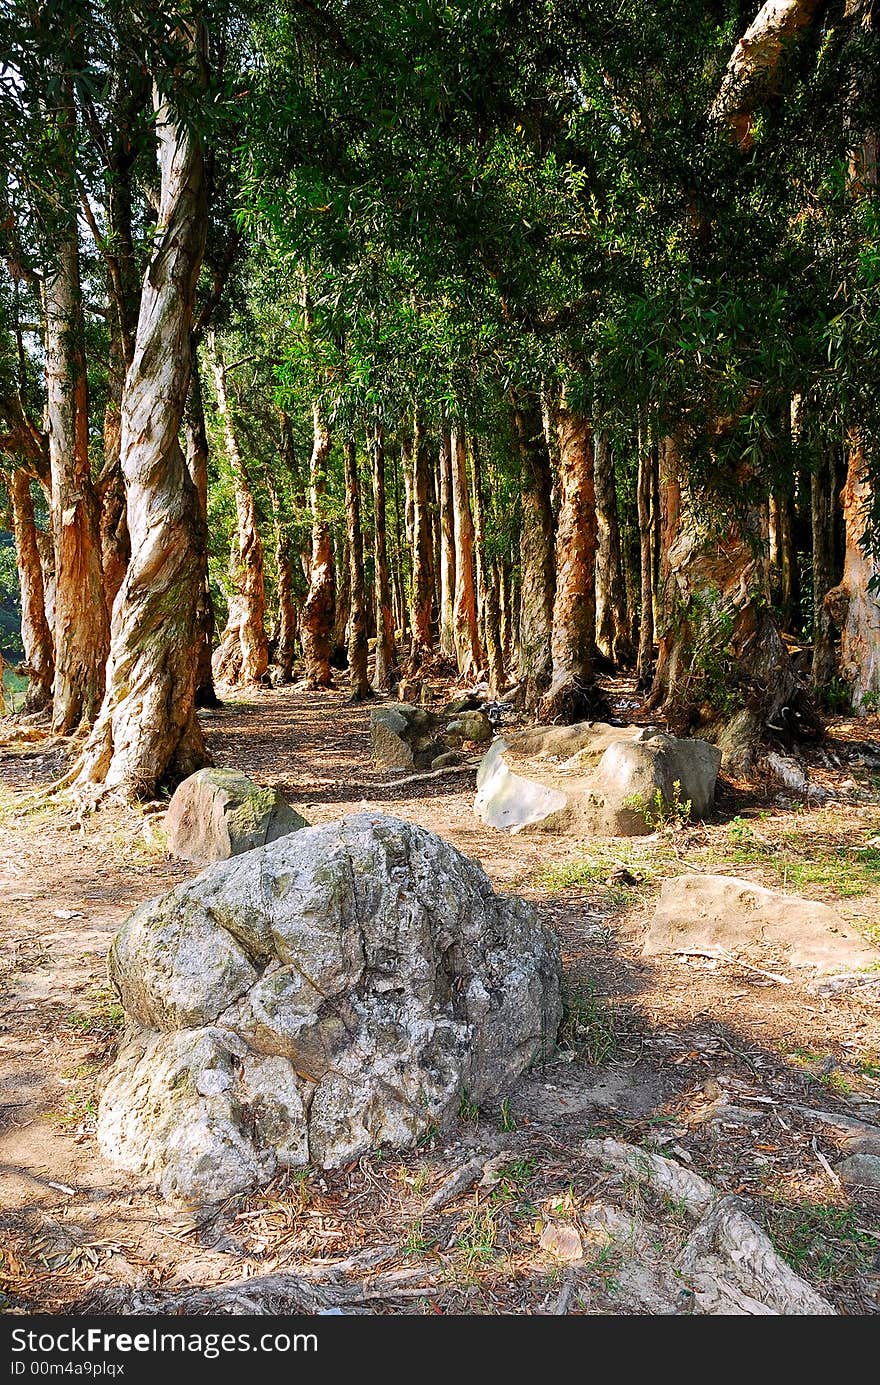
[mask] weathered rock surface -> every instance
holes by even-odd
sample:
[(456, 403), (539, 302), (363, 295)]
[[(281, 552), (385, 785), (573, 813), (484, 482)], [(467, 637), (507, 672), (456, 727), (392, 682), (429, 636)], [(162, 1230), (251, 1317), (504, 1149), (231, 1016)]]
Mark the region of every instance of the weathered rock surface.
[(851, 1187), (875, 1190), (880, 1189), (880, 1153), (859, 1152), (850, 1155), (838, 1164), (836, 1170), (844, 1183)]
[(373, 758), (380, 767), (391, 769), (426, 769), (447, 752), (458, 751), (465, 742), (483, 744), (492, 738), (492, 725), (484, 712), (458, 706), (468, 698), (449, 705), (458, 709), (453, 715), (448, 708), (440, 712), (402, 702), (384, 704), (371, 709), (371, 745)]
[(811, 968), (820, 973), (876, 965), (880, 960), (880, 951), (869, 946), (830, 906), (765, 888), (747, 880), (724, 876), (688, 874), (664, 881), (643, 949), (644, 956), (694, 950), (746, 959), (761, 967), (785, 965), (794, 968)]
[(561, 832), (632, 836), (651, 832), (663, 813), (682, 811), (689, 801), (691, 818), (704, 817), (712, 808), (721, 752), (704, 741), (670, 737), (653, 728), (617, 727), (598, 722), (562, 727), (536, 727), (495, 740), (478, 769), (475, 813), (487, 825), (517, 833), (529, 828)]
[(287, 803), (276, 789), (261, 787), (241, 772), (229, 769), (206, 768), (196, 772), (181, 783), (172, 798), (165, 819), (168, 850), (173, 855), (201, 865), (228, 859), (307, 826), (306, 820)]
[(431, 1127), (454, 1119), (462, 1093), (479, 1102), (501, 1091), (554, 1044), (561, 1013), (559, 945), (524, 901), (496, 896), (483, 870), (429, 831), (384, 815), (357, 815), (327, 826), (305, 829), (219, 865), (133, 912), (111, 949), (110, 974), (134, 1029), (121, 1052), (101, 1099), (98, 1128), (101, 1150), (116, 1164), (158, 1184), (164, 1195), (211, 1203), (270, 1177), (279, 1164), (336, 1166), (382, 1144), (410, 1147)]

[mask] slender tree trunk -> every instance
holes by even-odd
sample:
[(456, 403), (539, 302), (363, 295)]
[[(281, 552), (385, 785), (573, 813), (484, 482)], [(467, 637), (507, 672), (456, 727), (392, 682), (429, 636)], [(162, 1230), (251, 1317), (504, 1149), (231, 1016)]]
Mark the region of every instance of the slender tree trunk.
[(378, 691), (388, 689), (395, 658), (394, 628), (387, 549), (384, 441), (381, 428), (377, 426), (371, 439), (374, 526), (374, 569), (376, 636), (373, 688)]
[(456, 658), (455, 622), (454, 603), (456, 579), (451, 434), (444, 428), (441, 433), (439, 460), (440, 587), (440, 652), (444, 657)]
[(198, 136), (189, 124), (178, 123), (157, 92), (155, 97), (161, 188), (154, 250), (144, 279), (133, 359), (123, 392), (121, 457), (127, 492), (132, 555), (114, 610), (106, 696), (81, 762), (77, 783), (80, 791), (115, 790), (126, 796), (153, 795), (160, 780), (179, 781), (208, 760), (195, 709), (197, 654), (201, 634), (197, 622), (198, 600), (205, 581), (206, 534), (195, 489), (187, 470), (178, 436), (191, 370), (190, 334), (193, 304), (207, 225), (203, 164)]
[(51, 703), (54, 671), (53, 642), (45, 607), (44, 584), (35, 521), (30, 478), (24, 469), (19, 467), (12, 472), (9, 483), (21, 594), (21, 631), (28, 685), (25, 701), (26, 712), (40, 712)]
[(520, 550), (521, 584), (519, 623), (519, 674), (525, 685), (525, 703), (529, 710), (534, 708), (550, 681), (553, 664), (551, 645), (555, 584), (554, 527), (552, 505), (552, 478), (549, 453), (544, 431), (540, 402), (536, 396), (522, 396), (513, 403), (513, 421), (521, 462), (522, 521)]
[(432, 629), (433, 575), (431, 524), (429, 505), (428, 463), (420, 418), (416, 410), (412, 440), (413, 566), (411, 623), (412, 630), (411, 663), (413, 670), (431, 655), (433, 643)]
[(612, 450), (607, 438), (601, 435), (594, 441), (594, 460), (598, 538), (596, 573), (596, 642), (600, 652), (618, 668), (631, 661), (633, 649), (628, 617), (618, 510), (615, 469)]
[(336, 588), (334, 623), (331, 641), (331, 660), (347, 657), (347, 634), (350, 617), (350, 557), (348, 549), (347, 532), (337, 540), (335, 547), (334, 570), (338, 577)]
[[(183, 423), (186, 446), (187, 467), (198, 497), (199, 507), (203, 522), (207, 529), (208, 483), (209, 453), (199, 364), (195, 346), (191, 343), (191, 378), (185, 406)], [(215, 621), (213, 602), (206, 564), (204, 578), (197, 606), (197, 622), (201, 635), (199, 644), (195, 694), (197, 707), (215, 707), (219, 705), (214, 686), (212, 662)]]
[(305, 669), (305, 683), (310, 688), (328, 688), (333, 684), (330, 660), (335, 607), (335, 583), (330, 525), (324, 514), (324, 498), (326, 490), (326, 469), (329, 457), (331, 442), (329, 429), (316, 402), (313, 408), (313, 447), (310, 462), (310, 502), (312, 518), (312, 537), (309, 570), (309, 590), (302, 610), (300, 627)]
[(559, 507), (556, 546), (557, 559), (556, 586), (552, 619), (552, 682), (539, 707), (539, 720), (570, 724), (586, 717), (593, 708), (594, 637), (596, 616), (595, 579), (597, 547), (597, 524), (594, 479), (594, 460), (590, 421), (570, 409), (564, 397), (554, 409), (554, 423), (558, 447)]
[(256, 502), (240, 449), (229, 397), (225, 363), (212, 331), (209, 338), (215, 387), (226, 449), (234, 482), (237, 522), (235, 564), (231, 568), (235, 589), (229, 605), (229, 620), (212, 664), (215, 677), (228, 683), (258, 683), (268, 669), (268, 641), (265, 622), (265, 584), (263, 548), (257, 524)]
[(361, 701), (371, 695), (367, 666), (368, 650), (363, 542), (361, 519), (360, 492), (356, 445), (350, 437), (344, 444), (346, 527), (348, 541), (350, 600), (350, 612), (348, 628), (348, 667), (352, 701)]
[(101, 564), (98, 504), (91, 478), (88, 448), (88, 405), (76, 227), (58, 249), (56, 267), (45, 281), (46, 353), (46, 382), (52, 503), (51, 508), (56, 577), (53, 729), (66, 735), (81, 723), (91, 724), (97, 715), (104, 689), (109, 630)]
[(280, 684), (289, 684), (292, 680), (297, 630), (296, 611), (294, 601), (294, 584), (290, 537), (284, 520), (280, 495), (271, 473), (267, 479), (272, 506), (275, 536), (275, 551), (277, 594), (276, 617), (271, 641), (273, 661), (278, 671), (277, 679)]
[(479, 672), (481, 657), (478, 635), (474, 575), (474, 532), (469, 495), (466, 446), (463, 433), (456, 429), (451, 435), (450, 446), (455, 552), (455, 584), (453, 608), (453, 623), (457, 666), (461, 678), (474, 678)]
[(474, 490), (474, 522), (476, 551), (478, 555), (478, 599), (482, 611), (488, 669), (489, 695), (496, 698), (503, 685), (504, 675), (501, 634), (499, 584), (493, 561), (488, 551), (485, 532), (483, 470), (482, 458), (478, 441), (473, 437), (471, 447)]
[(846, 525), (846, 548), (843, 578), (839, 585), (827, 593), (825, 600), (828, 614), (841, 629), (841, 675), (850, 687), (853, 709), (858, 715), (875, 710), (880, 693), (880, 566), (872, 549), (865, 551), (864, 542), (870, 529), (872, 510), (872, 487), (859, 433), (853, 429), (848, 439), (848, 472), (841, 499)]
[(653, 487), (653, 461), (651, 444), (647, 427), (643, 422), (639, 432), (638, 475), (637, 482), (637, 506), (640, 549), (640, 616), (637, 664), (637, 681), (639, 688), (646, 690), (651, 686), (654, 655), (654, 567), (652, 551), (653, 528), (651, 510)]
[(834, 585), (833, 558), (833, 545), (829, 464), (824, 448), (816, 462), (811, 478), (811, 504), (813, 571), (813, 659), (811, 680), (813, 688), (818, 691), (827, 688), (836, 673), (836, 660), (833, 622), (824, 598)]

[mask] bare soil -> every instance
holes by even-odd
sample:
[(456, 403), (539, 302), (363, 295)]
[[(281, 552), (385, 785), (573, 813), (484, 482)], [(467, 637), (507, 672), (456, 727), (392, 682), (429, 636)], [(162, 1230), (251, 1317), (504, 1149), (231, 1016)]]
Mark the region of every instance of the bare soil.
[[(716, 959), (640, 956), (653, 897), (664, 875), (693, 869), (735, 874), (833, 903), (873, 941), (880, 942), (880, 799), (871, 756), (880, 767), (880, 723), (839, 721), (812, 756), (811, 779), (838, 795), (821, 806), (803, 806), (768, 783), (723, 783), (717, 820), (691, 827), (671, 822), (646, 839), (600, 843), (541, 835), (510, 836), (483, 828), (472, 813), (475, 761), (440, 776), (405, 783), (371, 765), (368, 705), (351, 705), (343, 692), (243, 691), (203, 720), (214, 759), (279, 787), (313, 824), (371, 807), (426, 825), (481, 862), (497, 888), (532, 898), (562, 939), (568, 1008), (558, 1060), (528, 1077), (493, 1111), (463, 1106), (459, 1124), (410, 1154), (377, 1155), (332, 1173), (284, 1174), (269, 1188), (216, 1209), (180, 1209), (102, 1163), (93, 1134), (97, 1095), (121, 1034), (122, 1016), (107, 986), (104, 959), (114, 932), (134, 905), (187, 877), (191, 868), (166, 858), (144, 830), (148, 813), (113, 806), (81, 819), (67, 801), (45, 794), (77, 749), (37, 727), (0, 723), (0, 1307), (11, 1312), (77, 1312), (174, 1304), (212, 1310), (224, 1285), (252, 1278), (269, 1305), (284, 1301), (276, 1276), (292, 1273), (337, 1287), (355, 1284), (361, 1309), (382, 1312), (639, 1312), (604, 1256), (583, 1262), (559, 1303), (564, 1268), (538, 1245), (547, 1219), (576, 1223), (599, 1194), (629, 1205), (637, 1194), (581, 1157), (582, 1142), (601, 1133), (662, 1150), (742, 1200), (797, 1270), (846, 1313), (880, 1312), (880, 1200), (846, 1190), (833, 1171), (847, 1135), (841, 1116), (880, 1126), (880, 1005), (851, 995), (825, 998)], [(433, 1213), (424, 1210), (436, 1188), (476, 1152), (496, 1161), (495, 1173)], [(639, 716), (631, 691), (623, 683), (608, 688), (622, 716)], [(721, 1097), (740, 1114), (712, 1118)], [(657, 1214), (675, 1232), (675, 1208)]]

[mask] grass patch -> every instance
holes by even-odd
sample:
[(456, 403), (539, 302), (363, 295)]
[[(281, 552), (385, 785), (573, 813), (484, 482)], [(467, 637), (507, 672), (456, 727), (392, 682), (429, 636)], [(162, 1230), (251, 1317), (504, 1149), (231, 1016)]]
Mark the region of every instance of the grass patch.
[(858, 1224), (864, 1214), (854, 1207), (835, 1204), (805, 1203), (793, 1206), (779, 1203), (766, 1204), (767, 1230), (777, 1250), (796, 1271), (805, 1271), (816, 1279), (830, 1282), (863, 1272), (871, 1266), (878, 1249), (878, 1241)]
[(559, 1032), (558, 1047), (572, 1049), (582, 1060), (595, 1065), (605, 1062), (613, 1055), (617, 1047), (617, 1038), (614, 1011), (605, 999), (599, 995), (593, 982), (567, 987), (563, 994), (563, 1017)]

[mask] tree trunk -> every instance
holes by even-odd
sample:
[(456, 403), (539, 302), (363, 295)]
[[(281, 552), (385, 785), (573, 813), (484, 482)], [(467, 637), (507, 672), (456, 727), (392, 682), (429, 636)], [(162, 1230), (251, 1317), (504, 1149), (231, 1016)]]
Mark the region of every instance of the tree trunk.
[(713, 116), (727, 126), (743, 150), (752, 148), (754, 110), (756, 103), (771, 87), (786, 52), (800, 33), (809, 26), (821, 6), (821, 0), (766, 0), (736, 46), (727, 66), (723, 81), (712, 107)]
[(549, 453), (545, 436), (540, 403), (536, 396), (522, 396), (513, 403), (513, 421), (521, 462), (522, 483), (521, 488), (522, 517), (520, 550), (521, 584), (519, 627), (519, 674), (525, 685), (525, 705), (531, 711), (550, 682), (553, 665), (551, 644), (555, 585), (554, 526), (552, 504), (552, 478)]
[(432, 653), (433, 560), (429, 504), (428, 463), (420, 417), (416, 411), (412, 442), (413, 564), (411, 624), (412, 630), (411, 665), (414, 670)]
[(644, 423), (639, 430), (638, 472), (637, 483), (637, 507), (640, 553), (640, 616), (637, 664), (637, 686), (646, 691), (651, 685), (654, 656), (654, 592), (653, 529), (651, 507), (653, 488), (653, 452), (647, 428)]
[(439, 462), (440, 580), (440, 651), (443, 656), (454, 659), (456, 654), (454, 602), (456, 581), (451, 436), (445, 427), (441, 433)]
[(474, 530), (470, 504), (465, 440), (462, 431), (456, 430), (451, 434), (450, 445), (455, 552), (455, 582), (453, 612), (453, 622), (457, 667), (461, 678), (475, 678), (479, 672), (481, 657), (478, 635), (474, 575)]
[(28, 687), (25, 699), (25, 711), (40, 712), (51, 703), (54, 668), (52, 635), (46, 613), (43, 575), (38, 544), (30, 477), (23, 468), (16, 468), (11, 475), (9, 483), (21, 594), (21, 632), (25, 658), (24, 670), (28, 678)]
[(556, 586), (552, 617), (552, 682), (538, 709), (540, 721), (572, 724), (587, 717), (596, 705), (593, 684), (594, 637), (596, 616), (595, 576), (597, 549), (597, 525), (593, 450), (590, 422), (569, 408), (564, 397), (554, 409), (554, 424), (558, 447), (559, 507), (556, 546), (557, 559)]
[(233, 477), (237, 518), (236, 541), (237, 547), (231, 569), (233, 580), (233, 595), (230, 601), (227, 625), (213, 660), (214, 677), (227, 683), (258, 683), (268, 669), (268, 642), (265, 623), (265, 587), (263, 547), (257, 524), (256, 503), (239, 445), (229, 397), (225, 363), (212, 331), (209, 338), (215, 387), (227, 454)]
[(267, 480), (272, 505), (275, 534), (275, 550), (277, 593), (276, 617), (271, 640), (273, 661), (278, 671), (278, 681), (282, 684), (289, 684), (292, 680), (297, 630), (296, 612), (293, 595), (294, 583), (290, 536), (284, 521), (280, 496), (271, 473)]
[(389, 687), (395, 656), (394, 627), (387, 550), (384, 444), (381, 428), (377, 427), (371, 439), (374, 527), (374, 544), (376, 636), (373, 688), (378, 691), (385, 690)]
[(841, 630), (840, 673), (850, 687), (853, 709), (858, 715), (876, 710), (880, 692), (880, 563), (871, 548), (866, 553), (863, 543), (869, 533), (872, 515), (872, 489), (859, 433), (853, 429), (850, 435), (847, 478), (841, 499), (846, 523), (846, 548), (843, 578), (839, 586), (828, 592), (825, 599), (827, 612)]
[[(679, 732), (700, 724), (700, 735), (719, 742), (726, 765), (744, 769), (765, 727), (795, 733), (807, 727), (807, 708), (800, 709), (798, 682), (769, 604), (766, 507), (759, 503), (746, 504), (736, 513), (725, 512), (720, 501), (711, 513), (687, 491), (688, 466), (677, 438), (667, 437), (661, 445), (660, 482), (662, 523), (659, 644), (658, 661), (649, 705), (662, 708), (668, 723)], [(747, 494), (750, 478), (744, 473), (730, 487), (730, 494)]]
[(347, 633), (350, 617), (350, 558), (346, 532), (335, 543), (334, 570), (337, 575), (334, 622), (331, 643), (331, 662), (335, 662), (336, 667), (342, 666), (340, 660), (347, 659)]
[(502, 653), (499, 584), (493, 561), (487, 548), (485, 531), (482, 457), (477, 439), (472, 438), (471, 449), (473, 469), (475, 546), (477, 555), (478, 601), (482, 612), (488, 670), (489, 694), (493, 698), (498, 696), (504, 681), (504, 667)]
[(813, 688), (818, 692), (828, 687), (836, 673), (836, 659), (833, 620), (824, 599), (834, 584), (830, 469), (827, 453), (822, 446), (811, 476), (811, 505), (813, 572), (813, 658), (811, 680)]
[(45, 279), (46, 381), (52, 504), (51, 511), (56, 577), (53, 730), (66, 735), (81, 723), (93, 723), (104, 691), (109, 629), (101, 565), (98, 504), (91, 477), (88, 449), (88, 404), (76, 227), (58, 248), (56, 267)]
[(594, 465), (598, 538), (596, 570), (596, 643), (601, 653), (618, 668), (632, 660), (633, 646), (628, 617), (613, 452), (606, 436), (598, 436), (594, 443)]
[[(194, 344), (191, 343), (191, 378), (185, 406), (183, 423), (186, 445), (186, 458), (188, 471), (196, 490), (202, 520), (207, 527), (209, 450), (206, 429), (199, 363)], [(200, 633), (195, 699), (197, 707), (213, 708), (219, 705), (214, 686), (212, 663), (215, 622), (213, 602), (206, 565), (197, 607), (197, 623)]]
[(326, 488), (326, 470), (331, 444), (329, 429), (322, 416), (319, 406), (316, 402), (313, 407), (313, 447), (310, 462), (310, 503), (312, 518), (312, 535), (309, 571), (309, 589), (301, 614), (300, 628), (305, 668), (305, 683), (310, 689), (329, 688), (332, 682), (330, 659), (335, 607), (335, 586), (331, 528), (324, 514), (324, 499)]
[(350, 437), (344, 444), (346, 525), (350, 571), (350, 612), (348, 630), (348, 667), (352, 701), (361, 701), (371, 695), (367, 666), (368, 651), (363, 543), (361, 520), (360, 493), (356, 445)]
[(191, 369), (190, 331), (195, 290), (205, 241), (207, 214), (201, 147), (193, 126), (177, 122), (157, 91), (154, 97), (161, 182), (160, 201), (154, 249), (144, 278), (133, 358), (123, 394), (121, 457), (127, 492), (132, 555), (114, 610), (106, 696), (80, 765), (77, 783), (80, 791), (115, 790), (126, 796), (153, 796), (160, 780), (179, 781), (208, 760), (194, 708), (199, 631), (196, 618), (199, 596), (205, 581), (206, 531), (178, 438)]

